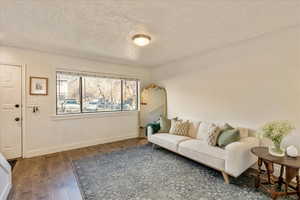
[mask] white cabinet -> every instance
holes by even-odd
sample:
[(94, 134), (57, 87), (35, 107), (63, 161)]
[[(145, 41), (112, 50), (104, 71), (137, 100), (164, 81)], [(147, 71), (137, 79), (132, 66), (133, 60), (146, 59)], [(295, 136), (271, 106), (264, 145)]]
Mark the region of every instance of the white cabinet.
[(2, 154), (0, 152), (0, 200), (6, 200), (12, 185), (11, 167)]

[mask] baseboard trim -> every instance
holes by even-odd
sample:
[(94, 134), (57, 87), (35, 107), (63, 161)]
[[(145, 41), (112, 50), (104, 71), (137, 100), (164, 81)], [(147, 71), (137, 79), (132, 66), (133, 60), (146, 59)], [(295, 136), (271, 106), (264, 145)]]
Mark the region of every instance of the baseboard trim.
[(12, 187), (12, 184), (8, 184), (5, 188), (0, 197), (0, 200), (7, 200), (9, 194)]
[(25, 152), (23, 156), (24, 158), (28, 158), (54, 153), (70, 150), (75, 149), (91, 146), (101, 144), (119, 141), (138, 137), (138, 134), (136, 133), (132, 134), (127, 135), (111, 138), (103, 138), (90, 141), (89, 141), (78, 143), (69, 144), (58, 147), (49, 148), (33, 150)]

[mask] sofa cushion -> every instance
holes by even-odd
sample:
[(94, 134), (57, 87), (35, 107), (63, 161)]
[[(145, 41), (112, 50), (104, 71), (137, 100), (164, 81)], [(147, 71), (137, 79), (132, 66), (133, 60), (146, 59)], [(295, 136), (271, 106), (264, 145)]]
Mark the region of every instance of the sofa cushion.
[(149, 140), (151, 142), (168, 149), (172, 151), (177, 152), (178, 144), (182, 142), (183, 141), (192, 139), (190, 137), (184, 136), (174, 135), (166, 133), (157, 133), (159, 134), (152, 135)]
[(226, 150), (220, 148), (207, 145), (205, 141), (201, 140), (193, 139), (189, 140), (188, 140), (181, 142), (178, 146), (178, 153), (184, 156), (204, 164), (204, 165), (212, 167), (219, 170), (224, 170), (225, 168), (225, 162), (226, 154), (227, 154)]
[(226, 150), (225, 150), (221, 148), (208, 145), (204, 140), (193, 139), (189, 139), (191, 140), (188, 140), (180, 142), (179, 146), (179, 150), (182, 148), (191, 150), (192, 151), (196, 153), (201, 153), (209, 155), (213, 157), (225, 160), (226, 158)]

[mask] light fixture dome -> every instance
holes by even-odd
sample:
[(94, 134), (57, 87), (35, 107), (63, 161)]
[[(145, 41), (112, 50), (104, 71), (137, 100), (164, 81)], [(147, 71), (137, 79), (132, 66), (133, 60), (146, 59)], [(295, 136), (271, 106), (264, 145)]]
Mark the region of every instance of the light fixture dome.
[(135, 45), (140, 46), (145, 46), (149, 44), (151, 40), (151, 37), (147, 35), (143, 34), (137, 34), (133, 36), (132, 39)]

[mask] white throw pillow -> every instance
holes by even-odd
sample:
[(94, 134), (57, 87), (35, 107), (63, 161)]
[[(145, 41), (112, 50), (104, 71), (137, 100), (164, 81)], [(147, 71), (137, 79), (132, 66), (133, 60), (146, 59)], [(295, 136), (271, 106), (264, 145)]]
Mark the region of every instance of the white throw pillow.
[(218, 135), (219, 137), (220, 131), (221, 129), (216, 125), (212, 123), (201, 123), (199, 128), (197, 138), (199, 139), (203, 139), (207, 144), (212, 146), (216, 146)]
[(208, 132), (209, 127), (212, 125), (213, 125), (213, 123), (203, 122), (202, 121), (198, 129), (198, 131), (196, 137), (198, 139), (204, 139), (204, 137)]

